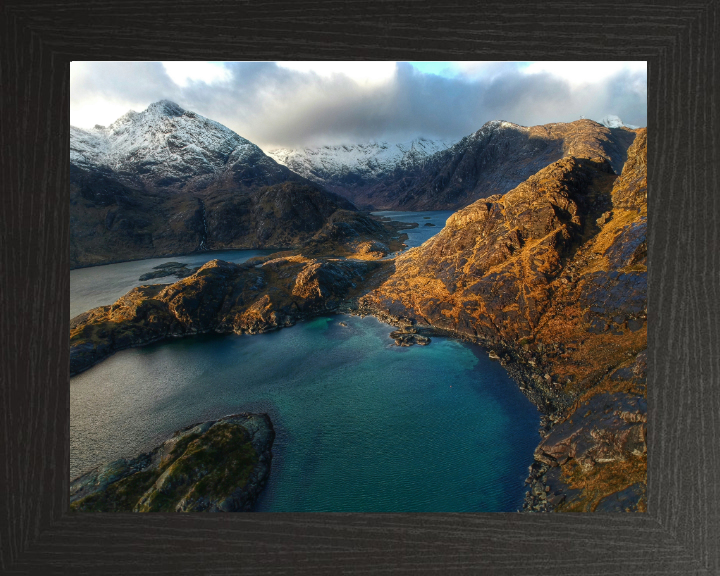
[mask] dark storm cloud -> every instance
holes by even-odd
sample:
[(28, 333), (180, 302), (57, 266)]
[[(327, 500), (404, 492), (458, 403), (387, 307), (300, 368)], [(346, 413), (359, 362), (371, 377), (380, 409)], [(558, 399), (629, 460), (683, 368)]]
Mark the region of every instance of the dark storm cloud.
[(321, 75), (288, 69), (273, 63), (226, 63), (230, 78), (210, 84), (195, 80), (181, 87), (174, 83), (160, 63), (86, 63), (86, 73), (71, 85), (71, 100), (79, 107), (85, 98), (98, 97), (146, 105), (163, 97), (222, 123), (265, 148), (277, 146), (289, 147), (384, 139), (403, 140), (418, 136), (459, 138), (475, 131), (489, 120), (500, 119), (526, 125), (571, 121), (582, 116), (598, 120), (609, 114), (619, 115), (627, 124), (646, 125), (646, 76), (644, 72), (621, 71), (614, 75), (585, 85), (548, 73), (527, 74), (516, 63), (497, 63), (475, 78), (461, 74), (451, 77), (421, 73), (409, 63), (398, 63), (396, 74), (381, 82), (364, 84), (344, 75)]

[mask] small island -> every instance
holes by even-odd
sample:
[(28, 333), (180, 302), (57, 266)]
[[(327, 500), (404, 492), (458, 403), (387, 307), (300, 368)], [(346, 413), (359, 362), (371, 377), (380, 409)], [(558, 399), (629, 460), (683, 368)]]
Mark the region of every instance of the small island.
[(271, 449), (275, 435), (271, 421), (267, 414), (242, 413), (189, 426), (177, 432), (169, 439), (151, 451), (129, 459), (122, 458), (89, 471), (72, 482), (70, 490), (70, 510), (88, 512), (232, 512), (249, 511), (267, 482), (270, 472), (272, 454)]

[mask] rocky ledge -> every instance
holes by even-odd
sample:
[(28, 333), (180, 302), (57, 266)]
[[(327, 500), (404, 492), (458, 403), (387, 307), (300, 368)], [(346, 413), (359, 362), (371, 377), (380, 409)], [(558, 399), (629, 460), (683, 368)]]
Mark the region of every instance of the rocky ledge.
[(535, 462), (530, 468), (527, 483), (529, 487), (524, 504), (525, 509), (537, 511), (547, 510), (588, 512), (593, 511), (646, 511), (645, 483), (646, 479), (647, 447), (646, 353), (643, 352), (614, 370), (593, 389), (579, 397), (564, 417), (549, 429), (535, 452)]
[(71, 510), (89, 512), (234, 512), (249, 511), (267, 482), (270, 473), (272, 454), (271, 449), (275, 435), (271, 422), (267, 414), (243, 413), (193, 425), (177, 432), (169, 439), (151, 451), (129, 459), (122, 458), (93, 470), (72, 481), (70, 491)]
[(394, 339), (396, 345), (405, 347), (417, 344), (423, 346), (430, 344), (431, 340), (429, 337), (420, 334), (417, 329), (411, 326), (404, 326), (399, 329), (394, 331), (389, 334), (390, 338)]

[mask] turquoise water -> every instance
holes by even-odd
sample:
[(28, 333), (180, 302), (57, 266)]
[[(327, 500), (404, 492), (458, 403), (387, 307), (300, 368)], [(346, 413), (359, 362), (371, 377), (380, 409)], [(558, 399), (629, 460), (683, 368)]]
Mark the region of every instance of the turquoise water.
[[(268, 411), (277, 432), (270, 480), (255, 509), (262, 511), (411, 512), (515, 511), (521, 506), (527, 469), (538, 441), (539, 415), (498, 364), (492, 361), (477, 347), (438, 337), (428, 347), (397, 348), (388, 336), (393, 328), (372, 318), (336, 316), (315, 319), (277, 332), (255, 336), (213, 335), (184, 339), (123, 351), (71, 380), (71, 478), (99, 464), (148, 450), (189, 424), (242, 411)], [(180, 261), (196, 267), (215, 257), (237, 263), (272, 250), (233, 250), (136, 261), (71, 271), (71, 317), (99, 305), (110, 304), (136, 285), (173, 282), (175, 277), (139, 282), (138, 277), (164, 261)], [(407, 230), (409, 248), (420, 244), (441, 230), (452, 211), (428, 212), (377, 212), (397, 220), (420, 223), (418, 228)]]
[(372, 318), (335, 316), (318, 318), (287, 329), (256, 336), (215, 335), (177, 340), (121, 352), (71, 380), (71, 478), (100, 463), (144, 451), (191, 423), (243, 411), (268, 411), (277, 432), (270, 481), (257, 504), (257, 511), (414, 512), (515, 511), (521, 506), (526, 472), (538, 439), (539, 414), (502, 369), (477, 347), (437, 336), (428, 347), (397, 348), (388, 336), (392, 328)]

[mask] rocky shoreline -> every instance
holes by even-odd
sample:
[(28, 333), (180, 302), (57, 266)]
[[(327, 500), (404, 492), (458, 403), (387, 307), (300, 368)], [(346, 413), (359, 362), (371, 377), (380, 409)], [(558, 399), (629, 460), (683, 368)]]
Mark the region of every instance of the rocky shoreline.
[[(361, 316), (371, 316), (398, 329), (388, 334), (398, 345), (427, 344), (433, 335), (453, 338), (478, 345), (487, 351), (490, 358), (499, 362), (518, 385), (522, 393), (537, 407), (541, 414), (541, 423), (539, 431), (541, 439), (540, 448), (553, 431), (557, 423), (561, 422), (581, 394), (564, 393), (555, 381), (547, 378), (546, 367), (535, 361), (536, 356), (499, 339), (490, 340), (427, 324), (420, 324), (413, 318), (393, 316), (383, 309), (368, 305), (357, 298), (330, 299), (321, 306), (302, 312), (301, 307), (290, 307), (290, 314), (261, 318), (253, 323), (232, 327), (227, 324), (167, 332), (161, 335), (148, 334), (126, 342), (125, 348), (142, 346), (172, 337), (182, 337), (208, 333), (236, 333), (259, 334), (280, 329), (322, 314), (344, 313)], [(536, 450), (536, 460), (529, 468), (526, 484), (528, 488), (522, 509), (530, 511), (550, 511), (574, 493), (557, 478), (558, 467), (553, 474), (553, 466), (540, 460)], [(90, 360), (82, 353), (87, 349), (80, 345), (74, 347), (71, 354), (73, 374), (81, 372), (123, 348), (117, 346), (123, 342), (119, 339), (112, 338), (113, 346), (102, 355), (98, 355), (96, 346)], [(211, 270), (217, 267), (236, 266), (245, 270), (255, 270), (259, 264), (252, 262), (236, 265), (215, 261), (206, 265)], [(629, 504), (637, 507), (637, 502), (633, 500)], [(76, 362), (78, 357), (82, 357), (82, 363)], [(161, 290), (168, 286), (157, 285)], [(134, 290), (141, 292), (144, 286)], [(83, 319), (79, 316), (74, 321)]]
[[(586, 408), (585, 417), (567, 434), (561, 427), (579, 408), (584, 395), (579, 392), (567, 393), (535, 362), (532, 355), (525, 354), (506, 342), (488, 341), (462, 333), (429, 325), (418, 325), (413, 318), (392, 316), (387, 311), (356, 302), (345, 304), (339, 312), (365, 317), (372, 316), (385, 323), (396, 327), (404, 333), (452, 338), (480, 346), (485, 350), (489, 358), (499, 362), (524, 395), (533, 403), (541, 414), (539, 432), (541, 441), (535, 452), (535, 460), (529, 467), (525, 482), (527, 489), (523, 505), (523, 511), (550, 512), (581, 492), (561, 480), (561, 466), (571, 460), (585, 457), (592, 467), (592, 456), (599, 451), (615, 450), (615, 456), (622, 458), (624, 452), (633, 452), (639, 456), (647, 454), (646, 437), (647, 406), (645, 401), (626, 395), (618, 395), (608, 398), (600, 411), (596, 401), (582, 403)], [(603, 498), (593, 511), (644, 511), (645, 485), (639, 481), (639, 487), (624, 497), (622, 503), (610, 508), (610, 495)], [(644, 350), (635, 356), (630, 367), (624, 365), (611, 372), (608, 378), (634, 380), (639, 387), (644, 387), (646, 378), (646, 355)], [(588, 417), (606, 411), (606, 406), (612, 406), (612, 421), (603, 423), (602, 428), (613, 431), (609, 438), (596, 438), (599, 423)], [(624, 438), (619, 447), (616, 432), (620, 427), (632, 429), (632, 439)], [(631, 404), (626, 411), (618, 407), (623, 401)], [(584, 436), (581, 443), (574, 436)]]
[(78, 374), (120, 350), (142, 346), (169, 338), (211, 333), (257, 334), (272, 331), (318, 315), (336, 310), (344, 299), (353, 293), (371, 272), (389, 264), (385, 262), (340, 260), (310, 259), (298, 256), (276, 258), (266, 257), (254, 258), (240, 265), (216, 260), (207, 263), (191, 276), (170, 285), (150, 285), (134, 288), (112, 305), (99, 307), (79, 315), (71, 320), (70, 376)]
[[(370, 316), (405, 331), (409, 329), (427, 336), (440, 336), (455, 339), (477, 345), (486, 351), (489, 358), (499, 362), (513, 381), (517, 384), (520, 390), (536, 407), (541, 415), (539, 433), (544, 440), (550, 433), (554, 425), (574, 402), (574, 398), (561, 393), (544, 378), (545, 374), (541, 370), (523, 362), (514, 349), (496, 342), (491, 343), (457, 332), (432, 326), (417, 326), (413, 319), (392, 316), (383, 310), (356, 303), (345, 305), (344, 311), (349, 314), (363, 317)], [(525, 483), (528, 487), (523, 507), (526, 511), (551, 511), (552, 502), (547, 501), (546, 473), (550, 465), (536, 461), (530, 465)]]

